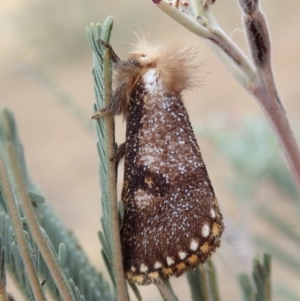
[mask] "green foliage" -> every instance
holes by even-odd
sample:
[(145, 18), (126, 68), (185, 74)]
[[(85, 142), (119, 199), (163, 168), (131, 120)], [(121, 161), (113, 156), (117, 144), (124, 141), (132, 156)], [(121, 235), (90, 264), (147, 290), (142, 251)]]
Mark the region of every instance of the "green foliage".
[(188, 278), (192, 296), (192, 300), (195, 301), (200, 300), (207, 301), (211, 300), (212, 301), (220, 301), (219, 293), (218, 289), (216, 272), (215, 268), (211, 259), (209, 259), (206, 264), (201, 267), (187, 273), (187, 278)]
[[(97, 147), (100, 161), (99, 168), (99, 177), (101, 190), (102, 194), (101, 201), (103, 216), (101, 220), (103, 231), (99, 232), (99, 237), (102, 247), (102, 253), (104, 261), (111, 277), (112, 282), (115, 283), (113, 270), (112, 269), (112, 239), (110, 223), (110, 213), (109, 203), (110, 199), (109, 180), (108, 176), (110, 163), (107, 154), (107, 146), (108, 142), (107, 135), (107, 126), (104, 118), (96, 119), (96, 127), (98, 140)], [(105, 66), (104, 68), (103, 54), (103, 50), (97, 41), (101, 39), (109, 41), (110, 32), (112, 27), (112, 18), (108, 18), (103, 26), (103, 27), (98, 23), (95, 27), (92, 23), (86, 30), (89, 42), (94, 54), (93, 59), (93, 66), (92, 73), (94, 80), (94, 90), (97, 103), (95, 105), (95, 112), (100, 108), (105, 107), (104, 98), (107, 91), (111, 89), (110, 84), (107, 85), (104, 81), (103, 69), (109, 68), (110, 61), (106, 59)]]
[(271, 301), (271, 258), (269, 254), (264, 254), (262, 263), (257, 259), (254, 260), (253, 265), (253, 271), (252, 275), (255, 285), (255, 290), (252, 286), (251, 280), (250, 280), (249, 276), (245, 274), (241, 274), (239, 277), (240, 287), (241, 285), (243, 296), (243, 301)]
[[(111, 277), (117, 300), (128, 300), (128, 294), (125, 282), (119, 232), (119, 219), (117, 201), (117, 187), (116, 183), (117, 177), (117, 165), (112, 159), (116, 151), (114, 117), (107, 113), (106, 115), (96, 119), (97, 143), (100, 164), (99, 165), (99, 171), (100, 185), (102, 194), (101, 201), (103, 215), (101, 220), (103, 231), (98, 234), (102, 245), (102, 253), (105, 264)], [(98, 23), (95, 27), (92, 23), (86, 31), (89, 42), (93, 52), (93, 67), (92, 72), (94, 80), (94, 89), (96, 101), (94, 108), (95, 112), (104, 108), (109, 104), (111, 97), (111, 83), (110, 60), (109, 53), (99, 41), (102, 40), (108, 42), (113, 23), (113, 17), (108, 17), (104, 22), (102, 26)]]
[[(31, 180), (28, 174), (25, 162), (22, 144), (19, 139), (15, 122), (12, 114), (6, 110), (2, 110), (0, 118), (0, 158), (4, 168), (1, 169), (1, 174), (0, 215), (1, 259), (2, 263), (5, 256), (6, 267), (14, 279), (21, 292), (27, 300), (35, 300), (30, 282), (30, 277), (26, 274), (27, 268), (24, 264), (16, 241), (15, 234), (16, 230), (12, 222), (12, 217), (8, 215), (7, 205), (9, 201), (7, 195), (6, 190), (10, 191), (18, 210), (19, 218), (26, 242), (26, 247), (32, 260), (35, 271), (41, 281), (45, 279), (45, 284), (41, 289), (48, 288), (54, 299), (61, 300), (61, 297), (53, 280), (53, 277), (49, 270), (48, 262), (44, 261), (34, 240), (25, 218), (23, 212), (16, 190), (17, 184), (12, 170), (8, 152), (8, 146), (11, 145), (17, 154), (18, 162), (28, 193), (31, 198), (31, 202), (37, 216), (39, 217), (40, 225), (44, 238), (59, 263), (61, 273), (63, 274), (67, 285), (71, 288), (74, 300), (99, 300), (100, 297), (104, 300), (114, 300), (107, 284), (99, 273), (93, 268), (76, 240), (73, 236), (65, 227), (62, 222), (45, 202), (43, 202), (44, 198)], [(5, 284), (4, 264), (1, 264), (1, 282)], [(7, 174), (6, 179), (3, 177)]]

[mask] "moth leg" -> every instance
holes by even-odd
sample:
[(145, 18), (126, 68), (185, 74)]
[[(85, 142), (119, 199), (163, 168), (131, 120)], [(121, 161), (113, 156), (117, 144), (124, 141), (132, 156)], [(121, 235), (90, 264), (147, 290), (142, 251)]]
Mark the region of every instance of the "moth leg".
[(102, 117), (109, 113), (109, 111), (108, 107), (101, 109), (97, 111), (93, 114), (91, 118), (93, 119), (97, 119)]
[(113, 63), (119, 63), (121, 60), (117, 55), (110, 44), (103, 40), (98, 40), (99, 43), (107, 47), (110, 53), (110, 56)]
[(125, 143), (121, 143), (123, 144), (120, 144), (113, 157), (112, 159), (111, 157), (111, 161), (115, 161), (116, 163), (120, 163), (118, 162), (124, 157), (125, 153)]
[[(112, 104), (109, 104), (107, 107), (99, 110), (94, 113), (91, 118), (93, 119), (97, 119), (102, 117), (106, 115), (106, 114), (110, 112), (114, 115), (115, 115), (115, 111), (112, 106)], [(121, 60), (117, 55), (110, 44), (103, 40), (98, 40), (98, 43), (104, 45), (109, 50), (110, 56), (111, 59), (114, 64), (121, 62)]]

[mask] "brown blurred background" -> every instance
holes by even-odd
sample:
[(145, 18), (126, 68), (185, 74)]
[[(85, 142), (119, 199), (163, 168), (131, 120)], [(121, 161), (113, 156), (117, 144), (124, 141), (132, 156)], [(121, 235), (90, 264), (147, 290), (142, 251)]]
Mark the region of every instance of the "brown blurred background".
[[(186, 104), (196, 131), (199, 125), (208, 127), (222, 123), (234, 130), (248, 117), (264, 118), (255, 100), (247, 94), (231, 76), (203, 40), (187, 31), (154, 7), (150, 0), (88, 0), (82, 1), (58, 0), (30, 1), (10, 0), (1, 3), (0, 20), (0, 107), (8, 107), (14, 112), (25, 151), (28, 167), (33, 179), (43, 192), (46, 199), (74, 233), (98, 270), (106, 273), (100, 254), (100, 245), (96, 235), (100, 225), (100, 193), (98, 181), (98, 159), (95, 145), (96, 135), (82, 124), (92, 126), (91, 115), (94, 98), (92, 77), (90, 73), (92, 56), (85, 34), (85, 27), (91, 23), (103, 22), (106, 16), (113, 15), (115, 20), (111, 43), (120, 57), (125, 58), (130, 46), (135, 28), (141, 26), (158, 40), (165, 41), (174, 38), (180, 38), (184, 45), (197, 47), (200, 61), (206, 61), (203, 69), (205, 78), (201, 88), (188, 94)], [(198, 136), (201, 149), (211, 178), (226, 219), (225, 241), (221, 250), (214, 256), (218, 271), (222, 300), (242, 300), (236, 277), (242, 271), (250, 272), (253, 257), (264, 250), (256, 247), (251, 238), (254, 232), (264, 232), (266, 236), (277, 239), (277, 235), (250, 210), (252, 204), (235, 202), (224, 184), (228, 176), (235, 172), (222, 154), (217, 155), (212, 144)], [(273, 49), (272, 57), (279, 93), (295, 130), (299, 127), (300, 105), (299, 101), (300, 53), (299, 33), (300, 23), (300, 2), (291, 0), (281, 1), (263, 0), (262, 6), (267, 18), (271, 34)], [(218, 0), (212, 8), (216, 20), (241, 48), (246, 51), (240, 10), (236, 1)], [(299, 228), (298, 216), (287, 196), (280, 195), (271, 184), (265, 183), (257, 194), (259, 200), (251, 200), (265, 203), (284, 213), (292, 223), (291, 227)], [(273, 286), (285, 280), (300, 297), (299, 276), (274, 259), (273, 264)], [(171, 280), (180, 300), (190, 300), (185, 278)], [(145, 300), (159, 300), (156, 287), (149, 286), (141, 290)], [(124, 124), (120, 118), (117, 122), (117, 140), (121, 143), (124, 139)], [(80, 120), (67, 104), (71, 101), (76, 105), (83, 116)], [(289, 248), (297, 254), (297, 250), (292, 244)], [(280, 239), (278, 243), (291, 244)], [(121, 188), (122, 181), (121, 176), (119, 182)]]

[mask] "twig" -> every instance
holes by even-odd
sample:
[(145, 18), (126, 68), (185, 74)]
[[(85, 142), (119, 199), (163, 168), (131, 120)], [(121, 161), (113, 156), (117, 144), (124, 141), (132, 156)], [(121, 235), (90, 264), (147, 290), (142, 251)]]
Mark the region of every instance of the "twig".
[(275, 132), (286, 156), (287, 160), (300, 190), (300, 152), (299, 147), (292, 131), (283, 106), (278, 95), (271, 67), (271, 50), (269, 34), (265, 18), (260, 8), (258, 0), (238, 0), (243, 12), (244, 26), (253, 61), (252, 63), (223, 31), (210, 14), (209, 7), (199, 0), (190, 0), (192, 8), (188, 12), (180, 7), (173, 6), (171, 1), (163, 0), (151, 0), (156, 6), (172, 18), (192, 32), (199, 36), (204, 38), (214, 45), (213, 49), (220, 58), (230, 72), (246, 90), (256, 98), (262, 108)]
[(0, 183), (2, 183), (1, 188), (2, 192), (5, 196), (7, 209), (11, 219), (15, 232), (15, 236), (17, 244), (20, 250), (20, 253), (24, 263), (25, 268), (32, 290), (35, 300), (41, 301), (45, 299), (32, 259), (29, 252), (20, 217), (18, 208), (13, 195), (12, 188), (10, 184), (9, 179), (2, 156), (0, 156)]
[[(257, 73), (256, 78), (249, 90), (258, 100), (274, 130), (282, 146), (289, 164), (292, 170), (300, 189), (300, 152), (299, 147), (292, 131), (288, 120), (286, 116), (286, 112), (279, 98), (273, 74), (271, 63), (271, 45), (269, 33), (266, 20), (258, 1), (251, 0), (253, 1), (238, 0), (243, 11), (243, 20), (249, 48), (250, 47), (252, 59), (257, 69)], [(245, 2), (249, 2), (247, 6)]]
[(212, 49), (221, 59), (229, 71), (241, 85), (247, 88), (248, 83), (254, 80), (255, 76), (255, 70), (254, 66), (246, 56), (230, 38), (226, 34), (217, 23), (212, 16), (208, 8), (203, 8), (201, 1), (195, 0), (192, 6), (194, 10), (192, 16), (185, 13), (170, 4), (169, 1), (165, 0), (155, 1), (157, 0), (151, 0), (156, 6), (158, 8), (190, 31), (201, 37), (206, 39), (213, 46)]
[[(45, 240), (35, 216), (33, 208), (31, 202), (27, 193), (26, 186), (23, 180), (21, 172), (16, 153), (11, 143), (8, 143), (7, 148), (7, 152), (9, 155), (10, 162), (15, 180), (18, 194), (24, 214), (27, 223), (33, 238), (42, 256), (59, 291), (61, 296), (64, 301), (70, 301), (75, 300), (70, 289), (67, 284), (64, 280), (64, 275), (62, 274), (54, 255), (49, 248)], [(44, 296), (43, 299), (36, 299), (39, 300), (44, 300)]]
[(7, 293), (6, 288), (6, 278), (5, 261), (5, 254), (3, 246), (2, 248), (2, 243), (1, 239), (2, 239), (0, 236), (0, 300), (3, 301), (8, 301)]
[[(110, 113), (108, 113), (96, 120), (96, 124), (98, 136), (98, 146), (100, 161), (99, 171), (102, 197), (102, 207), (103, 215), (102, 219), (103, 231), (100, 235), (100, 239), (102, 244), (104, 257), (105, 262), (112, 277), (112, 280), (115, 286), (116, 300), (123, 301), (129, 300), (125, 280), (121, 248), (119, 220), (117, 204), (117, 175), (116, 162), (110, 159), (115, 156), (115, 146), (114, 119)], [(112, 17), (108, 17), (104, 22), (103, 25), (97, 24), (95, 28), (93, 24), (87, 30), (87, 34), (91, 48), (93, 49), (93, 66), (94, 86), (96, 97), (95, 111), (102, 109), (108, 105), (111, 99), (111, 83), (110, 60), (109, 51), (105, 50), (105, 45), (97, 43), (99, 40), (108, 41), (113, 22)]]
[[(118, 211), (117, 204), (116, 164), (114, 160), (110, 160), (110, 158), (113, 158), (115, 154), (115, 144), (114, 121), (114, 117), (109, 113), (103, 117), (106, 124), (106, 139), (107, 137), (106, 149), (107, 157), (109, 158), (108, 169), (108, 175), (110, 198), (110, 204), (109, 202), (110, 209), (109, 211), (110, 215), (110, 219), (112, 240), (113, 255), (116, 286), (119, 291), (118, 297), (120, 301), (123, 301), (127, 295), (126, 285), (124, 280), (125, 278), (123, 267), (122, 255), (121, 251), (120, 232)], [(105, 82), (105, 86), (111, 86), (111, 76), (110, 71), (109, 64), (104, 64), (103, 71)], [(107, 106), (111, 99), (111, 90), (105, 89), (104, 100), (105, 107)], [(104, 53), (104, 61), (109, 61), (109, 52), (107, 49)]]

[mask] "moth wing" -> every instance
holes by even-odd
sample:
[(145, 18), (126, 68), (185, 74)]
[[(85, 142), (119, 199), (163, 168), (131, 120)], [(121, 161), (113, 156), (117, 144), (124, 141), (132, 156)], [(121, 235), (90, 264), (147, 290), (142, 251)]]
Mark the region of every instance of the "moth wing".
[(224, 229), (221, 213), (212, 187), (186, 110), (184, 106), (180, 95), (170, 93), (163, 90), (154, 96), (141, 82), (136, 88), (133, 100), (134, 104), (131, 109), (127, 118), (127, 130), (125, 154), (125, 173), (122, 197), (125, 209), (123, 227), (121, 231), (122, 248), (125, 272), (129, 280), (141, 284), (157, 283), (173, 275), (178, 276), (204, 262), (220, 244), (220, 237)]

